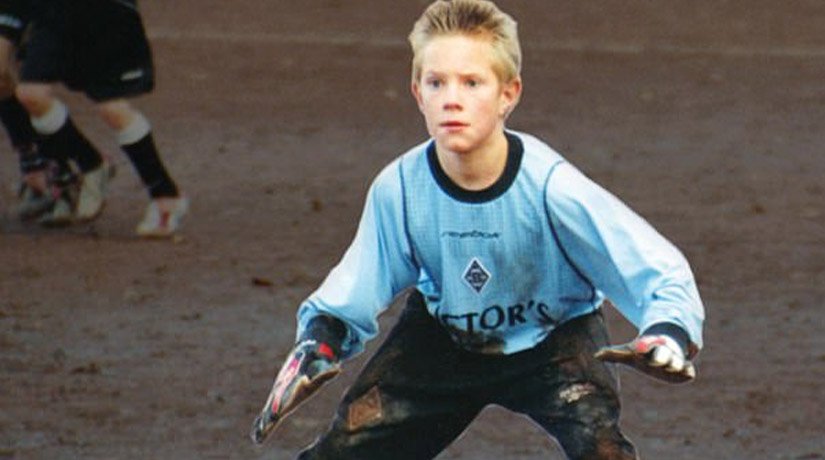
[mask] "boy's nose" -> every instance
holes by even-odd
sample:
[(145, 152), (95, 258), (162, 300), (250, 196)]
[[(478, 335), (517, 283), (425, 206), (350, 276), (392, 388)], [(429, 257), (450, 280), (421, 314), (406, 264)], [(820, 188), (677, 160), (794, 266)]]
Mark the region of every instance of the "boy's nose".
[(455, 102), (450, 102), (448, 101), (443, 105), (443, 109), (447, 111), (454, 111), (459, 110), (461, 109), (461, 105), (459, 103)]
[(445, 97), (443, 106), (445, 110), (455, 110), (461, 108), (461, 97), (459, 89), (456, 85), (448, 85), (448, 86), (445, 92)]

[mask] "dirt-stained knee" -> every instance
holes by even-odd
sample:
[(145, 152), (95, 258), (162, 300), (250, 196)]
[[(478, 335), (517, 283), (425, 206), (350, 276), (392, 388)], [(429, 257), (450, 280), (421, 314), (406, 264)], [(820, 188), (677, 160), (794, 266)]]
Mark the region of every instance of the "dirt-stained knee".
[(374, 386), (367, 392), (359, 398), (351, 403), (348, 410), (347, 423), (347, 428), (351, 431), (356, 431), (359, 429), (383, 418), (383, 412), (381, 398), (378, 387)]
[(632, 443), (628, 440), (616, 429), (611, 428), (608, 428), (597, 431), (595, 441), (595, 456), (591, 458), (594, 460), (637, 460), (637, 456), (636, 451)]

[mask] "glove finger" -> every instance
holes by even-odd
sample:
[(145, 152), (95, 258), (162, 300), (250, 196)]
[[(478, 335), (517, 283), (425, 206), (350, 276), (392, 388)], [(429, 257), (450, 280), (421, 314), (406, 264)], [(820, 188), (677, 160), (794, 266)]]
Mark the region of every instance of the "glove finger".
[(656, 367), (664, 367), (670, 370), (676, 371), (681, 370), (684, 365), (684, 360), (681, 356), (681, 353), (673, 350), (666, 346), (656, 346), (650, 354), (650, 365)]
[(682, 372), (685, 368), (686, 362), (681, 353), (672, 353), (671, 351), (671, 355), (669, 363), (667, 363), (666, 370), (674, 372)]
[(685, 361), (685, 363), (682, 369), (679, 373), (683, 375), (689, 379), (694, 379), (696, 376), (696, 370), (692, 362), (690, 361)]
[(277, 415), (266, 409), (264, 409), (254, 420), (250, 434), (252, 441), (257, 444), (260, 444), (264, 442), (277, 425), (280, 419)]

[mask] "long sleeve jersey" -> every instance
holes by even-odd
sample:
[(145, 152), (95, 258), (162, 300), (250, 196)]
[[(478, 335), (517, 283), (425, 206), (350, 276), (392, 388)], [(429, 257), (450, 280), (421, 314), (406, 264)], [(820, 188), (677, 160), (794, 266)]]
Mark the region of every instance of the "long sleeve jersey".
[(508, 354), (531, 348), (548, 336), (557, 325), (598, 309), (606, 297), (641, 331), (654, 324), (671, 323), (686, 331), (694, 347), (701, 348), (704, 310), (689, 264), (680, 252), (626, 205), (584, 175), (550, 147), (530, 135), (507, 130), (508, 156), (504, 172), (492, 186), (480, 191), (469, 191), (456, 186), (441, 168), (432, 139), (411, 149), (386, 166), (372, 183), (354, 241), (317, 290), (304, 301), (298, 310), (298, 336), (313, 317), (322, 313), (340, 319), (349, 329), (341, 351), (345, 359), (361, 351), (365, 342), (378, 334), (377, 317), (400, 292), (412, 286), (423, 294), (428, 310), (444, 327), (459, 346), (474, 352)]

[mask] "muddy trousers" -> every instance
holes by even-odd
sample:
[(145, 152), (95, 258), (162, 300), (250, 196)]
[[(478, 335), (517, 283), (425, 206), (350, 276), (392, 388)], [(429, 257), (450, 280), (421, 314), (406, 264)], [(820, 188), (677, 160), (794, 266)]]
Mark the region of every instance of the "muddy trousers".
[(620, 408), (617, 379), (612, 368), (591, 358), (597, 348), (608, 343), (603, 316), (598, 312), (574, 319), (562, 325), (535, 348), (511, 355), (483, 355), (458, 348), (439, 324), (426, 310), (420, 293), (414, 291), (408, 298), (406, 307), (396, 325), (345, 395), (329, 430), (299, 456), (299, 460), (420, 460), (433, 458), (459, 436), (486, 405), (494, 404), (529, 417), (557, 440), (571, 460), (631, 460), (637, 458), (634, 447), (622, 434), (618, 425)]

